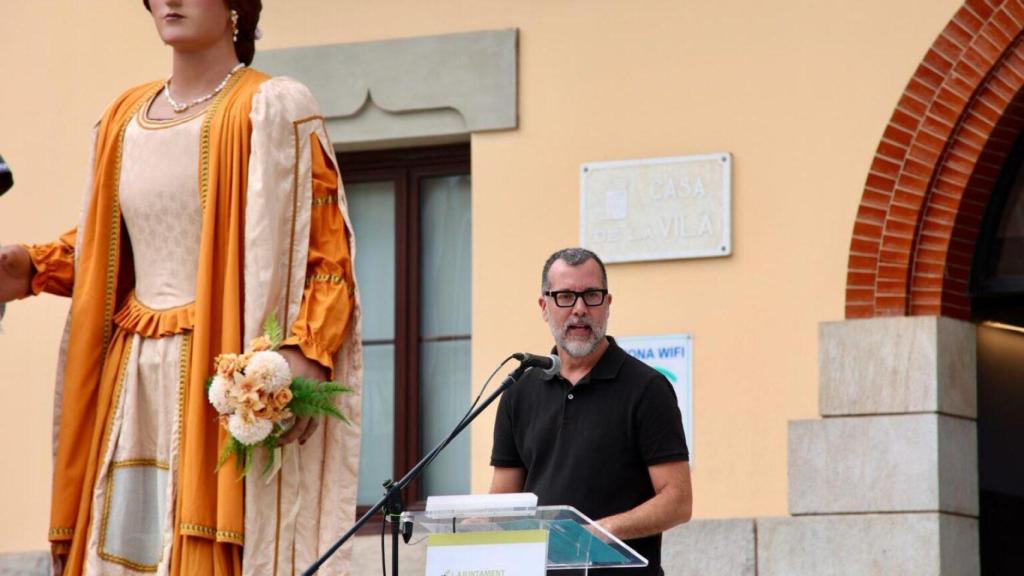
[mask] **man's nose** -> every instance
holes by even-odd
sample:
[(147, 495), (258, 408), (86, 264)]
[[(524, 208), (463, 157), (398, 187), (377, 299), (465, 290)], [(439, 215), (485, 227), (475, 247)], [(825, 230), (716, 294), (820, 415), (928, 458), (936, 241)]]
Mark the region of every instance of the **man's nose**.
[(589, 307), (586, 305), (582, 296), (579, 296), (573, 306), (572, 311), (573, 315), (579, 316), (583, 316), (588, 313)]

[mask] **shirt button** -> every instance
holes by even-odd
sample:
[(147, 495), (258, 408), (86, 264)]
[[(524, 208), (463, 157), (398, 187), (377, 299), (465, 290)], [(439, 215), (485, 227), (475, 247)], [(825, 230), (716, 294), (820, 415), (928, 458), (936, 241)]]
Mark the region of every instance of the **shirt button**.
[(571, 400), (574, 398), (573, 394), (569, 393), (567, 397), (570, 401)]

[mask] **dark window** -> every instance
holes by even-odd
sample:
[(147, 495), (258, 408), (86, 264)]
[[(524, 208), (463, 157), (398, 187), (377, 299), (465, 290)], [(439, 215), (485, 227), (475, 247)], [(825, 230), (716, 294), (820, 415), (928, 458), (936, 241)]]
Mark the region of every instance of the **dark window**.
[[(356, 273), (363, 304), (364, 368), (363, 427), (358, 502), (362, 510), (375, 503), (383, 493), (381, 484), (386, 478), (399, 479), (459, 420), (470, 402), (471, 274), (470, 146), (464, 145), (339, 154), (339, 158), (357, 245)], [(454, 441), (404, 496), (408, 506), (430, 495), (469, 493), (469, 438), (467, 433)]]

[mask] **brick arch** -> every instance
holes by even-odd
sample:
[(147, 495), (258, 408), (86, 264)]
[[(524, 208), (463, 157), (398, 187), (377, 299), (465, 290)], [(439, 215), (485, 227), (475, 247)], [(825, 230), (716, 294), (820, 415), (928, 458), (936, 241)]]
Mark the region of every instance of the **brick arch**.
[(1024, 0), (967, 0), (932, 45), (904, 91), (885, 130), (871, 166), (856, 219), (850, 251), (846, 295), (846, 318), (915, 315), (941, 315), (964, 319), (971, 317), (968, 287), (975, 245), (988, 199), (1011, 147), (1024, 126)]

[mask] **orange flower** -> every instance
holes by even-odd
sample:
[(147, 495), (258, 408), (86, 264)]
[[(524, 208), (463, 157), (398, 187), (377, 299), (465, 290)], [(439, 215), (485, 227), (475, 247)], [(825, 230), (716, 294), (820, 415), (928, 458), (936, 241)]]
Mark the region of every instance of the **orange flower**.
[(239, 357), (235, 354), (221, 354), (216, 358), (215, 363), (216, 372), (223, 377), (230, 379), (232, 374), (239, 368)]
[(288, 388), (283, 388), (273, 392), (270, 396), (269, 401), (274, 407), (281, 409), (287, 407), (293, 396), (291, 390)]
[(250, 350), (254, 352), (272, 350), (272, 343), (270, 339), (265, 335), (261, 335), (251, 341), (249, 346)]

